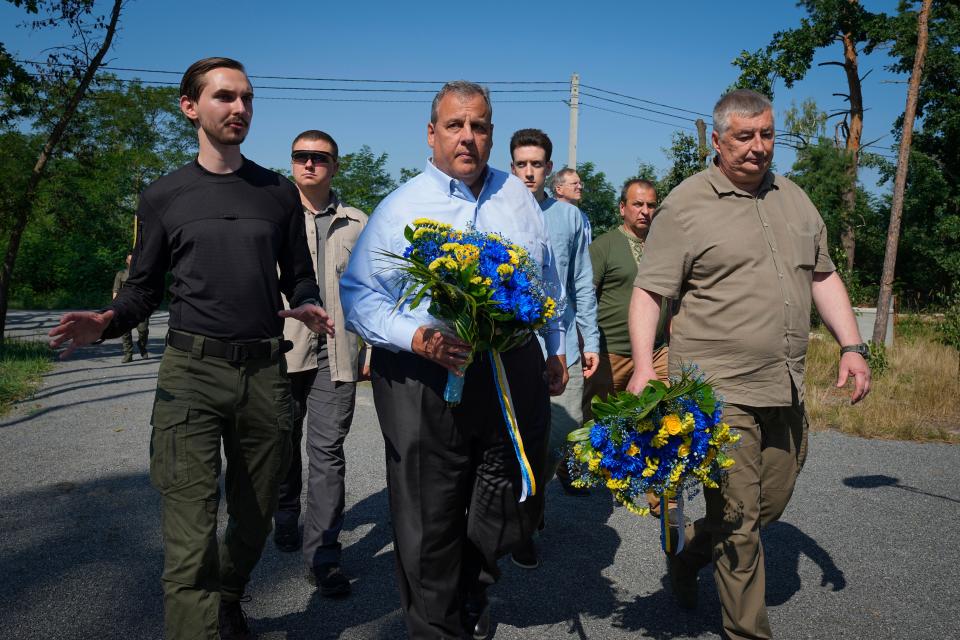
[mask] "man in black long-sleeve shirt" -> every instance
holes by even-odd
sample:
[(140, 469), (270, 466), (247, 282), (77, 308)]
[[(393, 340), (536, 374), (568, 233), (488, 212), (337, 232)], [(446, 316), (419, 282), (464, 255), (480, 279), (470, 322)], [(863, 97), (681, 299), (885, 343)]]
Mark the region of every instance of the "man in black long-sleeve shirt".
[[(225, 58), (207, 58), (191, 65), (181, 83), (181, 110), (196, 125), (200, 147), (197, 160), (159, 179), (143, 192), (137, 214), (139, 229), (129, 280), (105, 311), (67, 313), (50, 333), (54, 348), (70, 341), (63, 355), (99, 339), (118, 337), (149, 315), (162, 302), (165, 272), (173, 272), (168, 343), (161, 365), (151, 423), (150, 470), (152, 482), (163, 496), (165, 630), (168, 638), (247, 638), (250, 633), (239, 602), (271, 527), (279, 481), (289, 460), (290, 431), (295, 417), (283, 356), (283, 317), (293, 317), (317, 332), (333, 333), (332, 322), (323, 310), (306, 239), (298, 191), (288, 180), (242, 157), (239, 147), (246, 135), (252, 115), (252, 89), (241, 63)], [(221, 438), (227, 461), (225, 486), (229, 519), (218, 557), (216, 537)], [(282, 311), (281, 292), (291, 301), (292, 310)]]

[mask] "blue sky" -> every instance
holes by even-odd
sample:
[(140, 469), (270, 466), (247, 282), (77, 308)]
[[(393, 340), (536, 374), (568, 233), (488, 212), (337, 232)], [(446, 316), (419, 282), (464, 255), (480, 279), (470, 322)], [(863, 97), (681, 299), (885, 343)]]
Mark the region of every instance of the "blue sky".
[[(707, 114), (718, 97), (736, 79), (737, 71), (730, 63), (743, 49), (754, 50), (767, 44), (775, 31), (795, 27), (804, 13), (790, 2), (747, 0), (736, 2), (553, 2), (541, 4), (517, 2), (456, 3), (418, 2), (199, 2), (137, 0), (129, 3), (122, 17), (122, 30), (108, 62), (111, 66), (181, 71), (198, 58), (221, 54), (241, 60), (251, 75), (397, 80), (568, 81), (576, 71), (585, 85)], [(388, 167), (396, 178), (401, 167), (422, 167), (430, 152), (425, 140), (431, 93), (384, 93), (269, 89), (273, 86), (344, 88), (410, 88), (437, 90), (439, 84), (399, 85), (254, 79), (257, 96), (253, 126), (244, 148), (245, 155), (266, 166), (288, 166), (289, 141), (304, 128), (323, 128), (336, 138), (343, 154), (365, 145), (389, 155)], [(673, 124), (665, 125), (583, 106), (580, 113), (578, 161), (591, 160), (617, 185), (635, 172), (640, 160), (664, 169), (668, 163), (663, 152), (676, 128), (694, 126), (690, 122), (583, 96), (584, 103)], [(566, 163), (568, 136), (567, 86), (557, 85), (490, 85), (493, 90), (529, 88), (562, 90), (548, 93), (493, 93), (495, 133), (491, 165), (509, 168), (509, 135), (518, 128), (539, 127), (552, 136), (556, 168)], [(861, 73), (873, 70), (864, 83), (865, 142), (886, 135), (879, 144), (889, 146), (891, 125), (904, 108), (906, 85), (884, 69), (890, 60), (881, 52), (861, 60)], [(845, 90), (845, 79), (839, 66), (816, 67), (790, 91), (779, 85), (775, 103), (778, 119), (793, 101), (813, 96), (824, 111), (843, 107), (843, 100), (830, 94)], [(44, 49), (64, 41), (62, 36), (16, 27), (26, 18), (23, 12), (4, 2), (0, 7), (0, 42), (21, 59), (41, 59)], [(777, 147), (777, 170), (787, 171), (794, 160), (790, 148)], [(315, 97), (418, 101), (414, 102), (330, 102), (301, 99)], [(179, 76), (117, 72), (120, 77), (178, 81)], [(895, 12), (896, 1), (863, 1), (869, 10)], [(820, 52), (816, 61), (841, 59), (840, 47)], [(873, 177), (868, 172), (863, 179), (872, 190)], [(675, 110), (646, 105), (650, 108), (679, 115)], [(614, 95), (585, 90), (615, 100)]]

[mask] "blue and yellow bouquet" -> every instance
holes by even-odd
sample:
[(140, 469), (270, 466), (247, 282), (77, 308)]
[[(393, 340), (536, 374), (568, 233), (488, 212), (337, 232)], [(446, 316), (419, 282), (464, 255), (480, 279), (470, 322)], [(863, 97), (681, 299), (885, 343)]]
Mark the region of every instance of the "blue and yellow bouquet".
[[(473, 352), (489, 351), (501, 406), (521, 467), (524, 483), (522, 499), (536, 492), (533, 476), (525, 457), (499, 352), (517, 347), (530, 337), (530, 332), (541, 328), (556, 312), (556, 302), (545, 292), (539, 267), (522, 247), (511, 242), (498, 233), (479, 232), (475, 229), (455, 230), (448, 224), (421, 217), (404, 229), (404, 237), (410, 244), (401, 255), (385, 253), (403, 272), (403, 291), (398, 305), (408, 300), (411, 309), (416, 309), (429, 295), (429, 313), (448, 324), (460, 339), (472, 346)], [(461, 400), (464, 377), (450, 373), (443, 398), (454, 405)]]
[(602, 401), (595, 397), (591, 405), (595, 419), (567, 436), (572, 445), (571, 478), (575, 487), (605, 485), (627, 509), (639, 515), (647, 515), (651, 512), (645, 495), (650, 491), (661, 498), (662, 541), (665, 550), (670, 552), (668, 500), (676, 498), (680, 507), (679, 521), (682, 527), (683, 493), (694, 493), (700, 487), (717, 488), (722, 475), (734, 462), (725, 452), (740, 439), (722, 420), (722, 404), (711, 386), (696, 369), (684, 368), (679, 378), (673, 378), (669, 386), (660, 381), (650, 381), (640, 396), (623, 391)]

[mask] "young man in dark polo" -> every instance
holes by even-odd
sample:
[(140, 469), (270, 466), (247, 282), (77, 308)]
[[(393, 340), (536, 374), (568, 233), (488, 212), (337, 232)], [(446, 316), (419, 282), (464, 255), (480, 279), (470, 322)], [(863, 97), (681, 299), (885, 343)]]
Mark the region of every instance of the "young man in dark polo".
[[(283, 355), (283, 317), (293, 317), (317, 332), (333, 333), (332, 323), (323, 309), (306, 241), (298, 191), (288, 180), (242, 157), (239, 146), (249, 130), (254, 93), (241, 63), (227, 58), (208, 58), (192, 64), (181, 81), (181, 110), (197, 129), (199, 148), (198, 159), (151, 184), (142, 194), (137, 214), (139, 230), (128, 281), (105, 311), (66, 313), (50, 334), (53, 348), (69, 342), (63, 356), (69, 356), (77, 347), (121, 335), (150, 314), (162, 301), (166, 271), (173, 273), (169, 328), (151, 421), (150, 476), (163, 499), (165, 638), (251, 638), (239, 601), (269, 533), (277, 499), (278, 482), (289, 461), (290, 433), (295, 416)], [(219, 549), (216, 535), (222, 443), (227, 458), (225, 484), (229, 518)], [(281, 291), (291, 302), (292, 310), (282, 312)]]

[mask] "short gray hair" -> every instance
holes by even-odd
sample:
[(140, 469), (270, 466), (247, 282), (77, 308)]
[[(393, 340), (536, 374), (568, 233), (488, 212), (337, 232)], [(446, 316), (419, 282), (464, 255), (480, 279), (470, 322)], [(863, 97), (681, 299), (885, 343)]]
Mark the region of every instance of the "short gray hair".
[(558, 184), (565, 184), (568, 177), (577, 173), (576, 169), (569, 167), (564, 167), (564, 168), (555, 173), (551, 180), (551, 188), (555, 188)]
[(439, 104), (444, 97), (450, 93), (462, 98), (467, 98), (479, 95), (484, 99), (488, 112), (488, 117), (492, 118), (492, 114), (493, 110), (489, 95), (489, 89), (483, 85), (463, 80), (459, 80), (446, 83), (435, 96), (432, 103), (430, 123), (436, 124), (438, 120), (438, 108)]
[(755, 91), (748, 89), (738, 89), (727, 93), (720, 98), (713, 109), (713, 128), (719, 134), (723, 134), (729, 126), (729, 118), (732, 113), (742, 117), (755, 117), (769, 110), (772, 112), (773, 108), (772, 104), (767, 97)]

